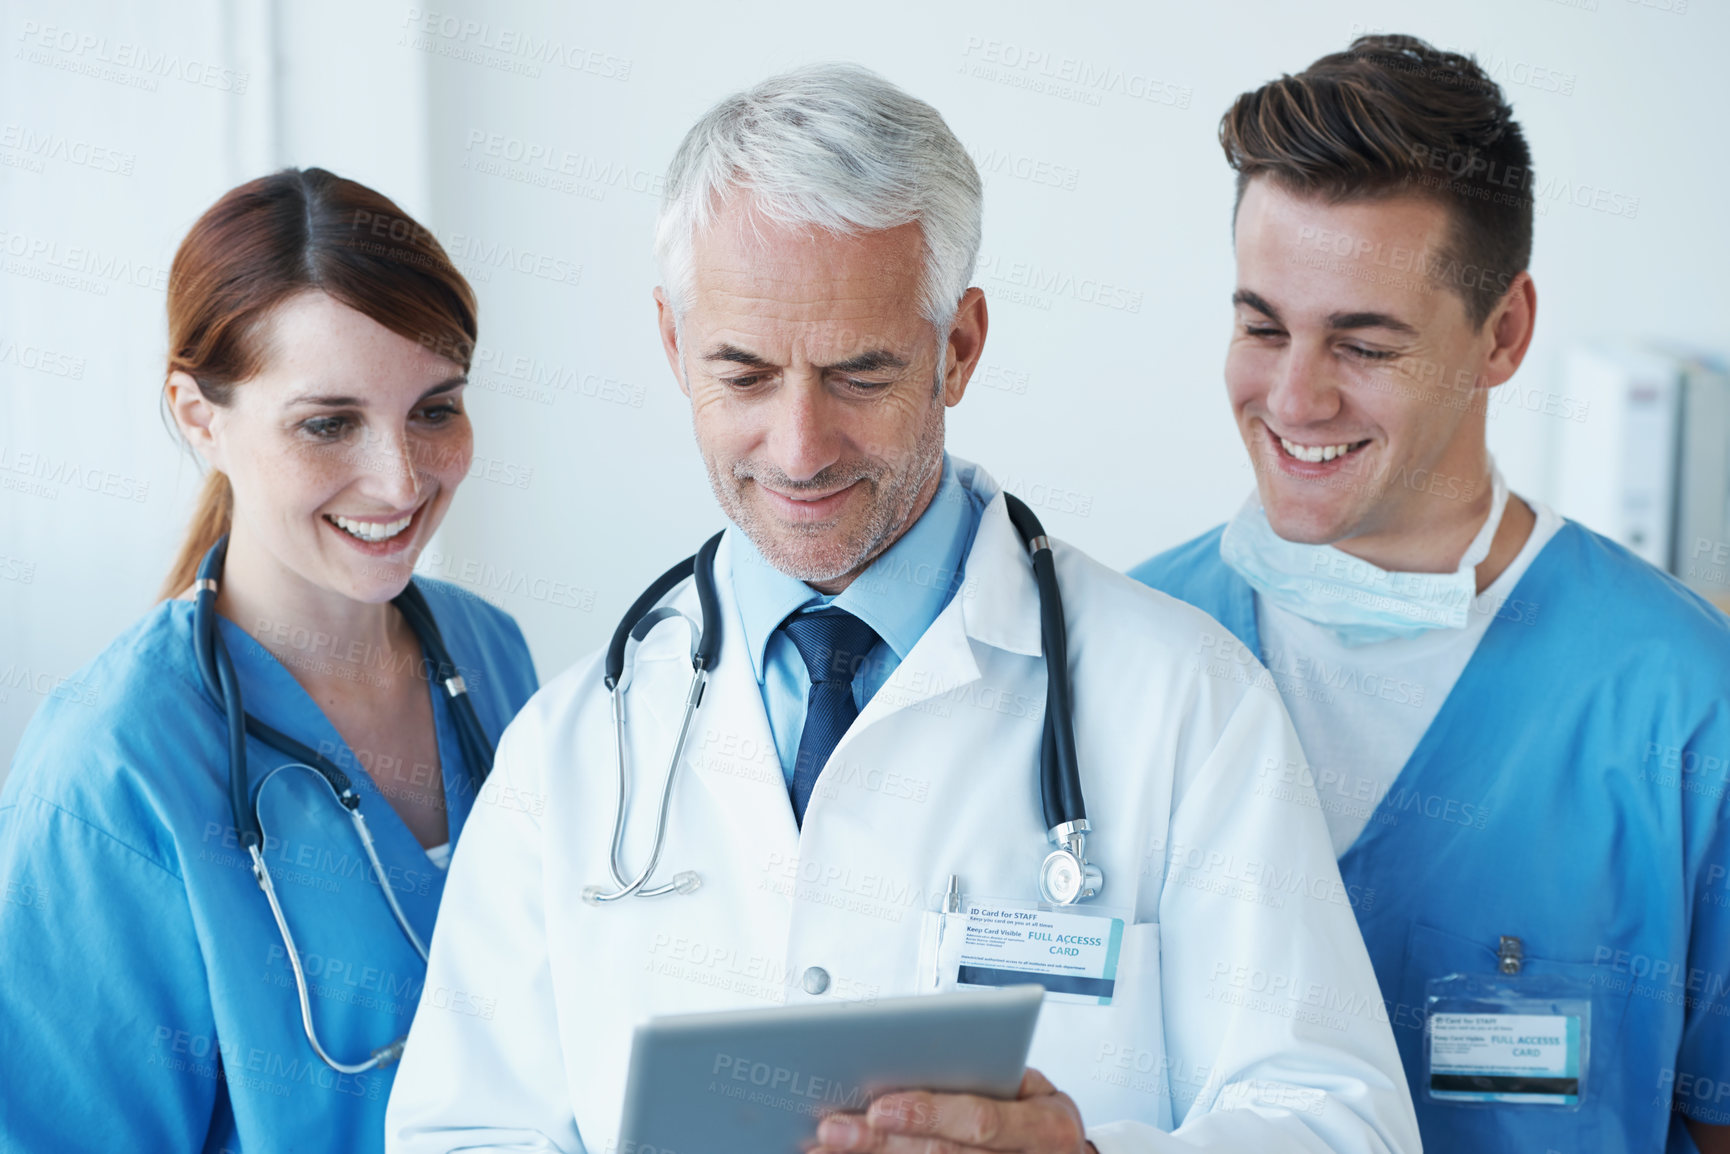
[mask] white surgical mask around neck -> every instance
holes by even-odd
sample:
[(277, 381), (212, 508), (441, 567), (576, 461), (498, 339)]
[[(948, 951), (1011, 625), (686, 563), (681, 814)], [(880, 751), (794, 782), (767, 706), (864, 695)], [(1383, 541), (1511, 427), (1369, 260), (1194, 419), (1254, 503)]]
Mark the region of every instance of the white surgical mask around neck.
[(1508, 493), (1504, 478), (1491, 460), (1492, 498), (1490, 513), (1451, 574), (1387, 571), (1334, 547), (1290, 542), (1278, 536), (1269, 523), (1257, 492), (1253, 492), (1221, 536), (1221, 558), (1267, 600), (1332, 632), (1346, 646), (1359, 646), (1389, 639), (1414, 637), (1435, 629), (1463, 629), (1468, 622), (1471, 604), (1477, 593), (1476, 568), (1486, 558), (1505, 511)]

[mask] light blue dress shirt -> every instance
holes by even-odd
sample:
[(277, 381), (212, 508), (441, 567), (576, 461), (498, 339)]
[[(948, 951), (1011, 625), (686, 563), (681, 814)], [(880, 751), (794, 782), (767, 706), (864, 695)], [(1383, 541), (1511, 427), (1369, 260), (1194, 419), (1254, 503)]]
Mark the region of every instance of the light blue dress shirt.
[(888, 679), (961, 587), (964, 567), (984, 506), (983, 498), (958, 482), (949, 457), (945, 455), (939, 488), (918, 520), (839, 595), (829, 596), (772, 567), (738, 527), (729, 527), (733, 561), (731, 576), (747, 642), (785, 778), (791, 783), (806, 712), (810, 680), (804, 661), (781, 625), (791, 613), (835, 605), (869, 624), (880, 637), (853, 682), (855, 700), (860, 710)]

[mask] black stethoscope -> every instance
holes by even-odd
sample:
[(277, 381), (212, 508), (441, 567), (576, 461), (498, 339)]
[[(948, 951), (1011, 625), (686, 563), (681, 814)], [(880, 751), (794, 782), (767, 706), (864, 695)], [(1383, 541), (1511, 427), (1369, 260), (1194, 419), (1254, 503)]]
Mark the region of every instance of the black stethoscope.
[[(723, 534), (717, 533), (694, 555), (671, 567), (638, 597), (614, 632), (605, 657), (603, 682), (611, 697), (618, 797), (608, 866), (616, 889), (590, 885), (581, 895), (589, 904), (694, 891), (701, 885), (698, 874), (685, 870), (660, 887), (644, 888), (658, 863), (664, 845), (670, 797), (679, 763), (721, 645), (719, 602), (715, 587), (714, 558)], [(1005, 493), (1008, 516), (1031, 556), (1040, 602), (1042, 649), (1046, 659), (1048, 689), (1040, 763), (1040, 793), (1049, 840), (1056, 847), (1043, 859), (1038, 880), (1042, 901), (1066, 906), (1095, 897), (1103, 887), (1102, 871), (1086, 860), (1085, 843), (1089, 830), (1076, 756), (1065, 621), (1050, 543), (1036, 516), (1020, 499)], [(690, 658), (693, 670), (680, 729), (664, 778), (650, 857), (643, 870), (628, 881), (621, 857), (628, 789), (623, 696), (630, 680), (625, 656), (632, 642), (640, 643), (654, 627), (671, 618), (683, 619), (691, 633)], [(693, 577), (702, 621), (659, 603), (677, 584)]]
[[(225, 534), (205, 555), (196, 574), (192, 627), (195, 656), (206, 689), (225, 712), (229, 752), (229, 794), (235, 829), (251, 858), (254, 877), (267, 898), (292, 966), (299, 997), (303, 1031), (318, 1057), (337, 1071), (352, 1075), (389, 1064), (401, 1056), (407, 1035), (373, 1051), (367, 1061), (351, 1064), (339, 1063), (327, 1053), (316, 1035), (302, 963), (262, 854), (264, 835), (258, 803), (268, 782), (286, 769), (304, 769), (318, 776), (350, 817), (381, 890), (402, 932), (425, 963), (429, 952), (397, 902), (348, 776), (326, 757), (245, 712), (233, 663), (218, 630), (215, 603), (229, 541)], [(429, 673), (449, 696), (464, 761), (477, 793), (492, 768), (493, 749), (422, 593), (411, 581), (393, 601), (419, 640)], [(249, 787), (245, 742), (248, 735), (294, 760), (265, 775), (254, 792)]]

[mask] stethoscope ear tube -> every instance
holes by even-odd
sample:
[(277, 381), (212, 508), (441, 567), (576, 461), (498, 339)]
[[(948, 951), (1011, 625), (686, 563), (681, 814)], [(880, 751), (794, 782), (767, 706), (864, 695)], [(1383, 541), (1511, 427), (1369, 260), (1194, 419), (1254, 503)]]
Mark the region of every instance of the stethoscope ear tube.
[(712, 670), (716, 663), (721, 637), (718, 597), (713, 576), (715, 556), (724, 533), (720, 531), (705, 542), (693, 559), (694, 572), (708, 575), (708, 579), (695, 581), (704, 628), (698, 642), (694, 667), (699, 670)]
[(474, 788), (478, 791), (490, 774), (495, 754), (454, 661), (443, 641), (442, 635), (421, 590), (411, 581), (393, 602), (409, 623), (433, 667), (432, 676), (448, 695), (456, 721), (456, 734)]
[(198, 569), (195, 584), (193, 632), (195, 658), (206, 690), (224, 711), (229, 763), (228, 790), (234, 829), (243, 846), (250, 850), (262, 844), (261, 831), (250, 807), (245, 745), (247, 719), (240, 698), (238, 678), (226, 649), (218, 642), (215, 602), (219, 579), (225, 561), (228, 538), (224, 534), (207, 552)]
[(201, 561), (195, 581), (194, 614), (193, 630), (195, 659), (206, 689), (219, 705), (223, 704), (218, 673), (215, 665), (214, 654), (216, 646), (215, 597), (226, 554), (228, 538), (224, 535), (212, 547)]
[(625, 654), (631, 631), (639, 620), (658, 604), (661, 599), (677, 584), (693, 574), (696, 556), (685, 558), (668, 569), (635, 600), (614, 632), (606, 654), (604, 668), (604, 683), (609, 692), (615, 688), (623, 674)]
[[(249, 803), (245, 745), (247, 719), (241, 703), (237, 675), (225, 647), (217, 646), (214, 650), (214, 661), (225, 711), (230, 770), (229, 779), (229, 793), (235, 828), (242, 844), (250, 850), (262, 844), (262, 832)], [(214, 598), (214, 593), (202, 592), (198, 596)]]
[[(613, 737), (617, 775), (616, 804), (609, 867), (616, 888), (609, 890), (594, 884), (583, 889), (582, 900), (594, 906), (634, 896), (649, 897), (692, 892), (702, 884), (697, 874), (684, 870), (667, 883), (651, 888), (646, 887), (658, 864), (665, 842), (671, 793), (690, 733), (691, 724), (719, 650), (721, 635), (719, 602), (714, 579), (714, 558), (725, 531), (710, 537), (696, 554), (672, 567), (635, 601), (616, 630), (606, 658), (603, 681), (612, 701)], [(691, 658), (693, 670), (678, 736), (668, 764), (657, 810), (654, 839), (646, 867), (633, 879), (626, 881), (621, 855), (629, 791), (625, 749), (624, 662), (630, 640), (640, 641), (654, 624), (667, 617), (690, 618), (679, 611), (655, 609), (664, 596), (685, 577), (693, 577), (699, 602), (701, 621), (691, 626), (696, 631)]]
[(1013, 494), (1003, 494), (1011, 521), (1029, 551), (1039, 593), (1042, 647), (1047, 673), (1048, 686), (1041, 754), (1041, 799), (1048, 830), (1085, 820), (1086, 813), (1077, 760), (1073, 724), (1073, 700), (1067, 654), (1066, 624), (1053, 555), (1042, 526), (1029, 507)]

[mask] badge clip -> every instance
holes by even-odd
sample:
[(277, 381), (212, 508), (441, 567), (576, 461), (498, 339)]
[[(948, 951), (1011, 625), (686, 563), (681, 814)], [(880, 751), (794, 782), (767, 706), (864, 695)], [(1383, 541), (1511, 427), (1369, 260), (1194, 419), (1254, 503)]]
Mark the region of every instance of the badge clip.
[(1501, 935), (1499, 939), (1498, 952), (1498, 969), (1501, 974), (1511, 976), (1520, 974), (1523, 963), (1523, 944), (1521, 939), (1516, 936)]

